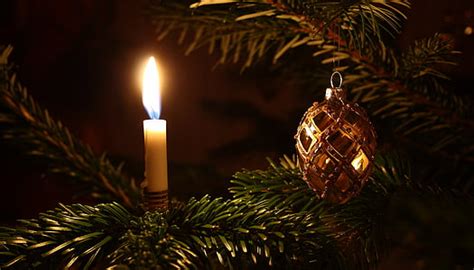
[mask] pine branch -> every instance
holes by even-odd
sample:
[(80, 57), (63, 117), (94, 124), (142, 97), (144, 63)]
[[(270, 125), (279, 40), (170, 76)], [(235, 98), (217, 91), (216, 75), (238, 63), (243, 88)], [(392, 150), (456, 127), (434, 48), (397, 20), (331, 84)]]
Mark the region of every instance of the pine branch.
[(282, 47), (289, 38), (301, 31), (295, 22), (290, 20), (281, 20), (273, 21), (267, 20), (256, 23), (246, 20), (236, 21), (240, 14), (246, 14), (238, 12), (238, 14), (229, 13), (224, 10), (191, 10), (186, 5), (174, 3), (164, 5), (160, 3), (154, 3), (149, 7), (149, 12), (156, 30), (158, 41), (164, 38), (170, 33), (175, 32), (179, 32), (178, 43), (183, 44), (187, 38), (189, 44), (186, 48), (186, 55), (197, 49), (202, 47), (207, 46), (210, 54), (219, 49), (221, 55), (219, 63), (233, 62), (236, 63), (243, 59), (244, 61), (243, 67), (249, 67), (256, 59), (260, 58), (269, 51), (275, 48)]
[[(348, 267), (356, 269), (370, 269), (375, 267), (385, 251), (387, 239), (382, 231), (384, 215), (391, 197), (399, 191), (421, 191), (424, 195), (430, 187), (410, 180), (409, 169), (401, 157), (377, 157), (376, 169), (369, 184), (358, 197), (343, 205), (333, 205), (319, 201), (301, 178), (292, 160), (285, 158), (280, 166), (273, 163), (267, 171), (246, 171), (236, 174), (231, 191), (235, 195), (233, 200), (215, 199), (205, 196), (199, 200), (191, 199), (187, 203), (173, 204), (169, 212), (148, 212), (140, 216), (133, 215), (118, 204), (101, 204), (95, 207), (78, 205), (64, 206), (40, 215), (38, 219), (20, 221), (21, 225), (16, 228), (3, 228), (0, 232), (0, 266), (18, 268), (33, 267), (43, 265), (58, 266), (81, 266), (98, 265), (102, 267), (126, 265), (134, 269), (165, 268), (210, 268), (215, 262), (229, 268), (256, 265), (264, 267), (270, 265), (280, 268), (290, 267), (325, 269), (339, 269)], [(447, 193), (440, 189), (430, 189), (434, 195)]]
[(100, 204), (94, 207), (77, 204), (68, 206), (63, 205), (53, 210), (40, 214), (37, 219), (19, 220), (20, 226), (16, 228), (0, 228), (0, 268), (28, 269), (42, 266), (71, 268), (73, 265), (85, 270), (97, 261), (104, 259), (104, 255), (109, 253), (118, 245), (120, 237), (129, 225), (132, 215), (124, 208), (117, 203), (110, 204)]
[(432, 37), (418, 40), (401, 55), (400, 68), (398, 75), (399, 79), (407, 82), (415, 92), (422, 94), (428, 105), (433, 107), (433, 111), (446, 118), (454, 124), (464, 126), (467, 128), (474, 128), (474, 122), (470, 121), (463, 121), (463, 118), (469, 117), (469, 114), (473, 112), (471, 104), (467, 101), (456, 95), (450, 89), (446, 89), (446, 84), (451, 78), (441, 70), (444, 68), (457, 65), (458, 56), (461, 52), (453, 50), (453, 41), (440, 34), (436, 34)]
[(136, 206), (140, 197), (140, 191), (133, 179), (129, 179), (122, 174), (120, 166), (114, 167), (104, 153), (100, 158), (96, 157), (90, 148), (74, 137), (62, 123), (52, 119), (48, 111), (41, 108), (39, 104), (28, 94), (26, 89), (17, 81), (16, 77), (7, 61), (12, 48), (7, 47), (2, 50), (0, 57), (0, 122), (2, 126), (1, 137), (10, 143), (16, 144), (28, 154), (46, 161), (50, 172), (66, 175), (71, 179), (83, 184), (90, 191), (91, 195), (104, 201), (114, 199), (120, 201), (129, 208)]
[[(454, 64), (453, 56), (459, 53), (452, 50), (452, 46), (449, 40), (445, 40), (439, 34), (434, 37), (419, 41), (405, 53), (398, 55), (390, 50), (379, 50), (380, 53), (373, 52), (370, 58), (352, 54), (351, 61), (355, 64), (348, 69), (345, 82), (349, 85), (348, 89), (355, 95), (355, 100), (363, 104), (369, 111), (372, 116), (385, 120), (390, 120), (396, 128), (395, 132), (421, 145), (428, 150), (450, 158), (474, 161), (474, 150), (471, 138), (474, 134), (474, 122), (468, 118), (472, 115), (470, 104), (446, 89), (446, 76), (437, 68)], [(423, 141), (416, 141), (421, 137)]]
[(126, 269), (132, 268), (133, 269), (159, 269), (172, 267), (178, 269), (188, 269), (195, 264), (196, 254), (189, 245), (177, 239), (169, 233), (170, 225), (167, 221), (163, 212), (146, 212), (143, 216), (135, 218), (131, 223), (131, 225), (120, 239), (121, 243), (109, 256), (110, 264), (115, 266), (126, 265)]
[(166, 213), (160, 212), (149, 212), (140, 217), (133, 216), (118, 204), (102, 204), (94, 207), (79, 205), (64, 206), (40, 215), (38, 219), (19, 221), (22, 225), (16, 228), (3, 228), (0, 232), (0, 266), (6, 268), (12, 267), (18, 269), (47, 265), (53, 267), (88, 267), (92, 265), (113, 266), (125, 264), (135, 269), (166, 268), (199, 268), (209, 264), (210, 258), (216, 258), (220, 263), (229, 267), (233, 265), (264, 263), (268, 265), (296, 264), (302, 267), (307, 265), (329, 269), (339, 269), (345, 264), (337, 248), (332, 245), (331, 239), (318, 232), (319, 226), (310, 214), (294, 213), (287, 209), (274, 210), (253, 206), (241, 201), (227, 201), (205, 197), (199, 200), (192, 199), (185, 205), (177, 206)]
[[(338, 269), (344, 264), (337, 249), (331, 246), (331, 241), (318, 231), (318, 225), (310, 215), (291, 212), (287, 209), (273, 210), (251, 205), (241, 201), (226, 201), (222, 199), (211, 199), (206, 196), (199, 200), (192, 199), (185, 205), (172, 209), (167, 218), (169, 224), (167, 241), (173, 241), (186, 249), (179, 253), (181, 257), (170, 265), (179, 268), (192, 267), (201, 268), (209, 265), (214, 258), (223, 265), (230, 268), (248, 264), (261, 264), (269, 266), (298, 265), (298, 267), (311, 266), (326, 266), (331, 269)], [(132, 257), (137, 248), (145, 248), (146, 254), (151, 254), (149, 260), (160, 265), (160, 261), (155, 259), (164, 257), (160, 247), (153, 246), (151, 242), (143, 244), (137, 242), (132, 246), (126, 246), (117, 253), (129, 260), (125, 260), (126, 264), (139, 268), (146, 268), (150, 266), (149, 262), (143, 260), (139, 261)], [(137, 227), (128, 237), (132, 239), (143, 239), (146, 235), (150, 235), (147, 231)], [(151, 233), (152, 239), (158, 235), (160, 231), (156, 230)]]
[[(306, 1), (202, 1), (193, 5), (191, 10), (184, 4), (161, 2), (156, 1), (151, 3), (148, 10), (157, 33), (158, 40), (164, 38), (171, 32), (176, 31), (180, 32), (179, 42), (183, 43), (188, 35), (193, 35), (189, 40), (186, 53), (207, 45), (211, 54), (218, 47), (221, 54), (220, 64), (228, 61), (238, 63), (244, 54), (246, 58), (243, 64), (243, 68), (249, 67), (258, 59), (271, 52), (275, 62), (289, 50), (303, 45), (318, 46), (323, 45), (331, 50), (337, 48), (336, 44), (348, 46), (361, 51), (364, 45), (371, 43), (378, 43), (383, 33), (392, 34), (399, 31), (400, 20), (405, 16), (396, 6), (409, 7), (408, 1), (401, 0), (391, 1), (354, 1), (342, 2)], [(335, 42), (326, 38), (334, 29), (345, 38)]]

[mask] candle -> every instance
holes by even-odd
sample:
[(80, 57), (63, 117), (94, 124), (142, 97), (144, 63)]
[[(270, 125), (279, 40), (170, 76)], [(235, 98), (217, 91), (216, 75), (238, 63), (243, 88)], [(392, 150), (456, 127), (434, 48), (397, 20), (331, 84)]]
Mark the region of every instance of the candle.
[(142, 94), (143, 104), (151, 119), (143, 121), (144, 132), (145, 154), (145, 168), (146, 190), (148, 194), (149, 204), (157, 204), (149, 201), (159, 200), (158, 204), (167, 204), (168, 177), (167, 174), (166, 127), (166, 120), (159, 119), (161, 110), (160, 81), (155, 59), (151, 56), (146, 66), (143, 79)]

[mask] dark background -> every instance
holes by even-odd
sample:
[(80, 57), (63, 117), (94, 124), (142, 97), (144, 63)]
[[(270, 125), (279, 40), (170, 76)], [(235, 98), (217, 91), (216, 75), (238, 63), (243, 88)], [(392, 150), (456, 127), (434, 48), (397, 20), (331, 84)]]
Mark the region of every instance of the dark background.
[[(244, 117), (227, 118), (209, 110), (209, 104), (230, 102), (247, 106), (249, 110), (257, 110), (259, 115), (280, 121), (292, 121), (294, 112), (304, 112), (295, 87), (295, 82), (284, 76), (275, 77), (267, 66), (260, 66), (240, 74), (240, 66), (215, 66), (217, 56), (209, 56), (204, 49), (184, 57), (184, 48), (177, 45), (173, 35), (158, 44), (155, 39), (154, 31), (143, 12), (146, 1), (90, 0), (69, 1), (39, 0), (2, 1), (0, 5), (0, 44), (13, 44), (15, 49), (11, 60), (16, 63), (19, 78), (36, 100), (51, 112), (52, 116), (66, 124), (75, 134), (99, 153), (107, 151), (113, 160), (126, 162), (125, 168), (130, 175), (141, 180), (143, 173), (143, 145), (142, 120), (147, 118), (141, 102), (139, 70), (149, 55), (155, 55), (161, 68), (163, 84), (163, 108), (162, 117), (168, 121), (168, 153), (170, 164), (170, 191), (172, 196), (182, 199), (207, 193), (225, 196), (227, 183), (232, 173), (242, 168), (266, 168), (266, 156), (274, 158), (292, 153), (293, 138), (298, 122), (289, 122), (286, 129), (270, 124), (265, 128), (274, 131), (275, 136), (269, 136), (266, 147), (260, 149), (248, 144), (244, 151), (234, 152), (228, 144), (260, 131), (262, 125), (255, 119)], [(34, 217), (38, 212), (55, 207), (58, 201), (66, 203), (82, 201), (73, 197), (73, 190), (66, 179), (43, 174), (44, 166), (18, 154), (15, 149), (0, 141), (0, 223), (11, 223), (14, 219)], [(470, 0), (445, 1), (413, 0), (413, 6), (398, 42), (401, 49), (417, 39), (429, 36), (436, 32), (446, 33), (454, 38), (456, 48), (464, 53), (453, 76), (462, 86), (470, 87), (473, 81), (474, 59), (474, 34), (465, 33), (467, 26), (474, 27), (474, 3)], [(389, 269), (395, 260), (397, 266), (407, 269), (424, 269), (424, 262), (417, 259), (403, 260), (404, 251), (396, 251), (381, 267)]]

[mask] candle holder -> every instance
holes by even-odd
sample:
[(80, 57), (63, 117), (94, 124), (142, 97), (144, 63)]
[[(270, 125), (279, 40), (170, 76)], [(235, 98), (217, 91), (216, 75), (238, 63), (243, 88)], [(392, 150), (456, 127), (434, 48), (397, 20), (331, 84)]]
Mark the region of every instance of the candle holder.
[(155, 210), (167, 210), (169, 206), (168, 194), (168, 190), (153, 192), (149, 191), (145, 188), (144, 192), (145, 204), (145, 208), (150, 211)]

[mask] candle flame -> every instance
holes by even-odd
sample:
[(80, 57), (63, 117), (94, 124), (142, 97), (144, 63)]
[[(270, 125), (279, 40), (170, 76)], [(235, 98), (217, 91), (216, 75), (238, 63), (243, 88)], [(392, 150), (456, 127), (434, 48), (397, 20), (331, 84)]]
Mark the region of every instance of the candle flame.
[(150, 57), (147, 63), (144, 74), (143, 78), (142, 93), (142, 98), (143, 104), (151, 119), (159, 119), (161, 111), (160, 81), (159, 75), (156, 63), (154, 57)]

